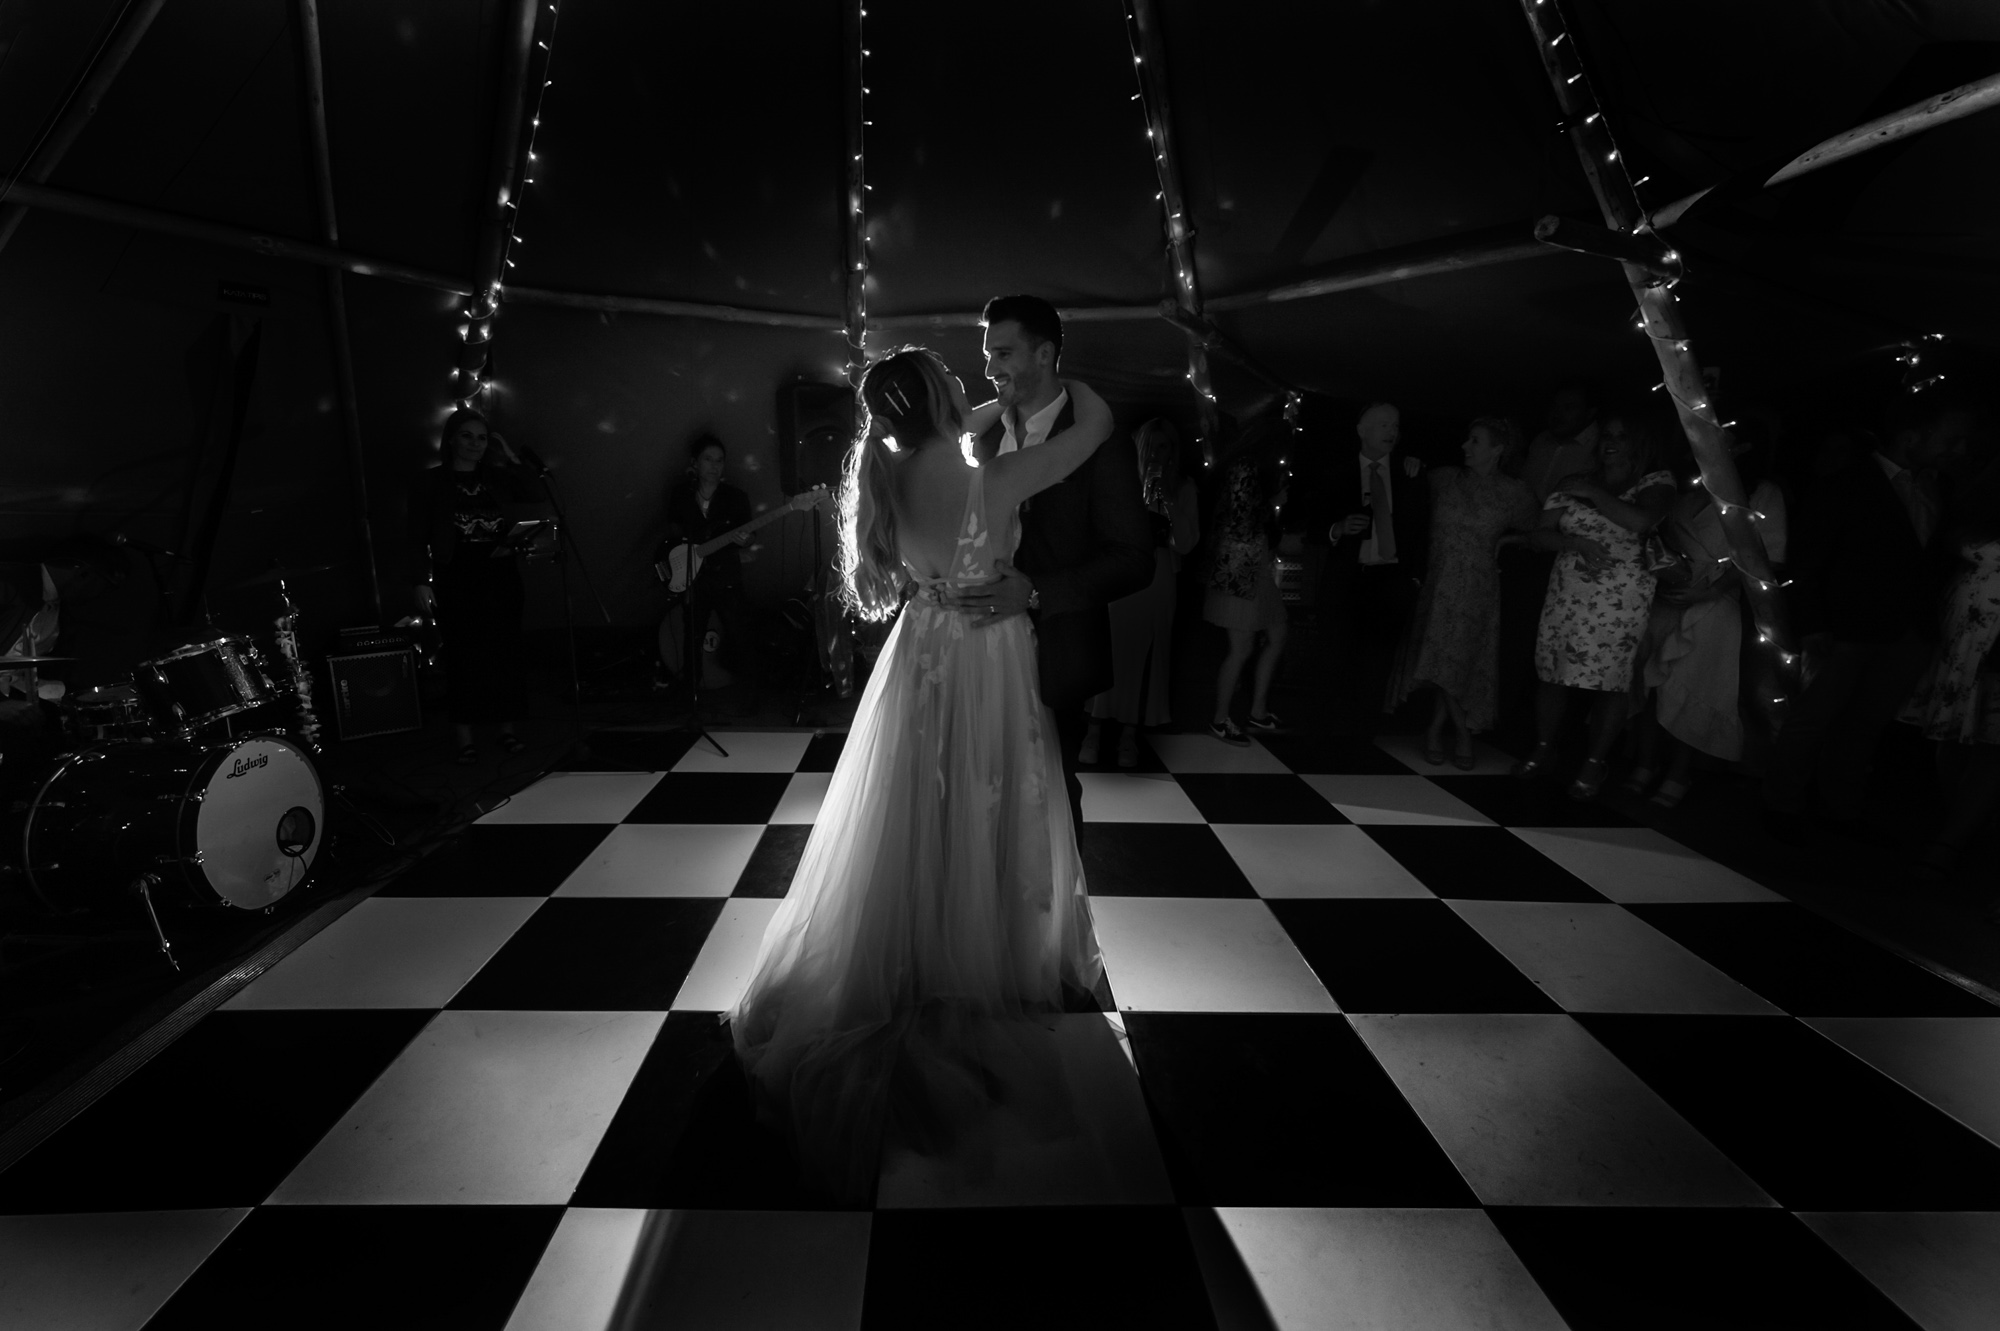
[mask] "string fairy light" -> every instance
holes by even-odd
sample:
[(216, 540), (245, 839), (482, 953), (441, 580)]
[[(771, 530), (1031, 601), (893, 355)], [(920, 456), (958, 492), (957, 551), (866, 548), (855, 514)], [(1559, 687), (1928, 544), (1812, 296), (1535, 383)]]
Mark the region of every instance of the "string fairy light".
[(865, 38), (864, 25), (868, 12), (861, 0), (849, 0), (844, 10), (845, 40), (849, 52), (846, 127), (848, 153), (847, 170), (847, 198), (845, 336), (847, 343), (847, 376), (851, 385), (858, 387), (866, 367), (867, 292), (870, 260), (867, 232), (867, 196), (873, 189), (866, 179), (865, 130), (871, 123), (867, 100), (870, 93), (866, 64), (872, 53)]
[[(520, 234), (523, 194), (537, 182), (533, 173), (541, 162), (535, 143), (542, 123), (544, 102), (554, 81), (548, 77), (560, 10), (560, 0), (550, 0), (544, 9), (548, 17), (540, 22), (545, 31), (534, 41), (534, 50), (540, 52), (540, 78), (530, 68), (525, 81), (535, 88), (534, 105), (527, 119), (527, 131), (515, 177), (519, 182), (518, 189), (510, 183), (500, 186), (497, 202), (504, 215), (496, 273), (502, 276), (519, 265), (511, 252), (525, 242)], [(473, 406), (496, 386), (490, 375), (494, 323), (504, 299), (504, 282), (496, 278), (470, 308), (462, 309), (458, 335), (465, 349), (461, 371), (453, 377), (458, 380), (457, 405)], [(474, 348), (484, 349), (473, 359)]]

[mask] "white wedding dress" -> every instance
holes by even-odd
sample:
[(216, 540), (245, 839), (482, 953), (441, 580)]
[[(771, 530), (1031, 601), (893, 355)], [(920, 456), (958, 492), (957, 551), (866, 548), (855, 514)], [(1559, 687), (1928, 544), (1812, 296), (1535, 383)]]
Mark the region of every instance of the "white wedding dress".
[(1020, 540), (1019, 514), (1009, 511), (994, 528), (984, 510), (984, 471), (971, 466), (966, 508), (945, 577), (923, 577), (906, 545), (905, 562), (919, 590), (903, 608), (865, 690), (788, 896), (767, 928), (749, 988), (727, 1019), (764, 1119), (788, 1135), (808, 1177), (841, 1198), (871, 1194), (885, 1126), (904, 1142), (944, 1149), (953, 1127), (1007, 1092), (1024, 1019), (1061, 1010), (1064, 985), (1088, 992), (1102, 973), (1051, 714), (1038, 697), (1036, 641), (1026, 615), (979, 628), (935, 599), (941, 588), (986, 581)]

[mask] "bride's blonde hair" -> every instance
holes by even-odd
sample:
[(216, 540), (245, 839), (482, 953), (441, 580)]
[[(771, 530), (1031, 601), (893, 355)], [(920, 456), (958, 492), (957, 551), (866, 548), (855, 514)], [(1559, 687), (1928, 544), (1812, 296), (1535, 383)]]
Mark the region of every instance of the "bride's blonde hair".
[(859, 430), (844, 462), (839, 507), (839, 563), (844, 601), (866, 620), (886, 619), (898, 609), (906, 580), (898, 548), (891, 476), (890, 452), (914, 448), (936, 436), (956, 442), (965, 425), (951, 391), (948, 369), (936, 354), (918, 345), (895, 349), (868, 367), (858, 391)]

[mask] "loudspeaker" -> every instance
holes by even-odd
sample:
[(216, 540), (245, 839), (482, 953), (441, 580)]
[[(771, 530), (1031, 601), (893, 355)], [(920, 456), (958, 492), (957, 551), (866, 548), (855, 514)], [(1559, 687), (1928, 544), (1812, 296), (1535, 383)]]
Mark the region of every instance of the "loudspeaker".
[(407, 646), (395, 649), (331, 656), (327, 659), (339, 736), (344, 740), (416, 730), (422, 727), (421, 704), (414, 652)]
[(845, 386), (797, 380), (779, 385), (777, 407), (780, 448), (780, 482), (785, 495), (795, 495), (819, 483), (836, 490), (840, 484), (842, 466), (856, 429), (853, 390)]

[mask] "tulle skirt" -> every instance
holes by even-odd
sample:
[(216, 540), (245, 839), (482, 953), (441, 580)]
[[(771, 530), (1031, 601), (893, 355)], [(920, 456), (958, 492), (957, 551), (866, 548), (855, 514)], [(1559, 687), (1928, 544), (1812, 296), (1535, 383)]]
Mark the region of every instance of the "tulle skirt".
[(844, 1200), (871, 1195), (885, 1126), (913, 1145), (946, 1145), (952, 1124), (1002, 1094), (1024, 1019), (1061, 1009), (1065, 985), (1090, 991), (1101, 971), (1051, 716), (1038, 699), (1035, 639), (1025, 615), (982, 627), (921, 597), (905, 606), (871, 676), (790, 890), (764, 937), (753, 979), (728, 1019), (763, 1119), (789, 1136), (807, 1177)]

